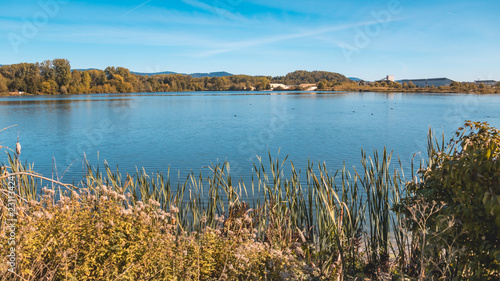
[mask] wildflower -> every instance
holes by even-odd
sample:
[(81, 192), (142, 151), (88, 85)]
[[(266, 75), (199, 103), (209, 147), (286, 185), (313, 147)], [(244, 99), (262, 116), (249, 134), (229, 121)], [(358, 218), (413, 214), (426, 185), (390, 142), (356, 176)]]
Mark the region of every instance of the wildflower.
[(204, 215), (203, 215), (200, 221), (202, 224), (208, 223), (207, 222), (207, 217)]
[(112, 190), (108, 192), (108, 193), (111, 198), (116, 200), (118, 196), (117, 192)]
[(299, 247), (296, 248), (296, 253), (301, 256), (305, 255), (304, 254), (303, 250)]
[(117, 200), (124, 201), (126, 200), (126, 197), (123, 195), (119, 194), (117, 198), (119, 199)]
[(76, 199), (79, 199), (80, 197), (78, 193), (77, 192), (73, 190), (72, 193), (72, 197)]
[(221, 223), (224, 223), (225, 218), (224, 215), (221, 215), (220, 218), (217, 214), (215, 217), (215, 221), (217, 221)]
[(138, 201), (137, 200), (136, 205), (139, 210), (143, 208), (144, 207), (144, 203), (142, 201)]
[(53, 214), (50, 213), (46, 211), (44, 213), (45, 217), (47, 217), (50, 221), (53, 217)]
[(243, 218), (246, 224), (247, 223), (251, 223), (252, 222), (252, 218), (246, 214), (243, 216)]
[(108, 197), (104, 195), (102, 197), (101, 195), (101, 199), (104, 201), (108, 200)]
[(128, 209), (124, 209), (126, 210), (122, 210), (121, 213), (121, 214), (126, 215), (131, 215), (133, 213), (132, 210)]
[(42, 191), (46, 194), (51, 196), (55, 194), (55, 191), (51, 189), (48, 189), (47, 187), (43, 187), (45, 188), (42, 188)]
[(151, 198), (149, 200), (149, 204), (153, 206), (159, 207), (161, 204), (157, 201)]
[(178, 213), (179, 213), (179, 209), (176, 207), (172, 205), (170, 208), (170, 212), (175, 214)]
[(66, 203), (70, 202), (70, 198), (62, 195), (61, 195), (60, 199), (61, 198), (58, 202), (59, 204), (64, 205)]
[(31, 200), (27, 203), (31, 206), (36, 206), (40, 205), (40, 202), (39, 202), (35, 200)]
[(33, 217), (34, 216), (37, 218), (41, 218), (44, 214), (42, 212), (38, 211), (37, 211), (33, 213)]

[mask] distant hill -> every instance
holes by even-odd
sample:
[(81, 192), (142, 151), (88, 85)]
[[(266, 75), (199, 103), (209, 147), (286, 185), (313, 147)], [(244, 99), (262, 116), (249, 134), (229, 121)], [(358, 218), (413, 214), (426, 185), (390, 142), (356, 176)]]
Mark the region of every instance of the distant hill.
[(356, 82), (362, 81), (363, 79), (358, 78), (354, 77), (346, 77), (349, 79)]
[(195, 78), (208, 77), (217, 77), (232, 76), (233, 74), (226, 72), (222, 71), (222, 72), (199, 73), (195, 73), (189, 74), (179, 73), (168, 71), (151, 73), (135, 72), (130, 71), (132, 72), (131, 73), (144, 76), (146, 75), (150, 76), (157, 75), (165, 75), (176, 74), (189, 75)]
[(76, 70), (82, 72), (83, 71), (96, 70), (100, 70), (96, 68), (89, 68), (87, 69), (73, 69), (71, 70)]
[(131, 71), (131, 73), (138, 75), (144, 76), (149, 75), (147, 76), (160, 75), (164, 75), (177, 74), (179, 73), (168, 71), (161, 72), (149, 73), (137, 72)]
[(348, 78), (341, 74), (332, 72), (322, 71), (308, 71), (301, 70), (289, 73), (285, 76), (272, 77), (271, 82), (274, 83), (279, 83), (287, 85), (313, 84), (317, 83), (324, 80), (336, 83), (338, 82), (340, 83), (348, 81)]
[(208, 77), (219, 77), (232, 76), (233, 74), (223, 71), (222, 72), (218, 72), (202, 73), (196, 73), (190, 74), (191, 76), (195, 78)]

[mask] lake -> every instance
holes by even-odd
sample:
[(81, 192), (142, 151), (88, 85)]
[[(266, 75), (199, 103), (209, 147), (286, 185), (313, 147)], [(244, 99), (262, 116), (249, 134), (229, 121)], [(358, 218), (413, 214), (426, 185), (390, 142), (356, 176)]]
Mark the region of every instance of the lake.
[[(340, 168), (345, 161), (347, 167), (358, 166), (362, 147), (370, 154), (375, 149), (381, 150), (385, 146), (399, 156), (404, 166), (408, 167), (413, 154), (421, 152), (426, 153), (427, 135), (430, 125), (440, 136), (443, 132), (448, 140), (466, 120), (485, 121), (500, 128), (500, 95), (385, 93), (332, 92), (183, 92), (176, 93), (103, 94), (66, 96), (20, 96), (0, 97), (0, 128), (18, 125), (0, 132), (0, 145), (14, 148), (18, 134), (22, 145), (21, 161), (33, 162), (36, 171), (50, 177), (55, 172), (65, 182), (79, 180), (82, 174), (84, 154), (93, 165), (102, 164), (105, 159), (111, 167), (119, 167), (120, 171), (132, 173), (144, 167), (147, 172), (167, 171), (169, 166), (174, 175), (179, 171), (184, 176), (189, 170), (206, 172), (211, 164), (227, 161), (231, 164), (231, 175), (249, 180), (252, 172), (252, 163), (258, 163), (257, 155), (267, 159), (268, 152), (283, 159), (287, 155), (297, 168), (305, 171), (308, 161), (325, 162), (332, 171)], [(0, 161), (5, 162), (5, 155), (0, 155)]]

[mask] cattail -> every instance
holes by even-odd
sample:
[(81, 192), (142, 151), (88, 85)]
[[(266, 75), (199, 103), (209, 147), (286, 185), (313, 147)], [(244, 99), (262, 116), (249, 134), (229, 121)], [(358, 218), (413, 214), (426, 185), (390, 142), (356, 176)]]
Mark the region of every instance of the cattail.
[(18, 142), (16, 144), (16, 154), (19, 156), (21, 153), (21, 144), (19, 143), (19, 139)]

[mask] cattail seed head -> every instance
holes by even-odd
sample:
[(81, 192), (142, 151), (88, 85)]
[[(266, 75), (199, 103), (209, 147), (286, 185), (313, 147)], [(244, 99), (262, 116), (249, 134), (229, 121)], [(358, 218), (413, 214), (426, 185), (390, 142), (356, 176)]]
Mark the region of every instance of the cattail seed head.
[(16, 154), (19, 155), (21, 154), (21, 145), (18, 141), (16, 144)]

